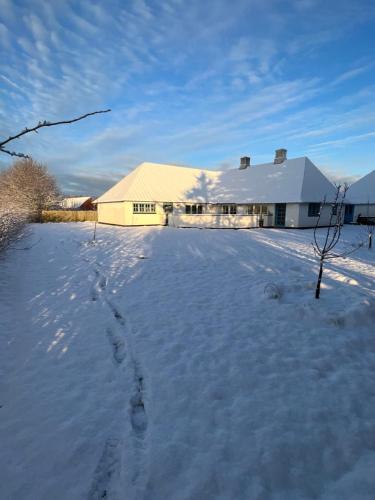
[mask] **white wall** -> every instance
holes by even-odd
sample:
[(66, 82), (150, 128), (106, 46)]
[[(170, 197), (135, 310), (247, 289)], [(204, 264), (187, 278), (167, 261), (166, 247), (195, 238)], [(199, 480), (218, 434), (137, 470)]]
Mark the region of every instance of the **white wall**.
[[(176, 227), (188, 227), (211, 228), (246, 228), (259, 227), (259, 215), (214, 215), (210, 214), (192, 215), (187, 215), (182, 213), (180, 214), (174, 214), (169, 216), (169, 225)], [(263, 216), (264, 224), (265, 226), (272, 225), (272, 216)]]
[(98, 218), (98, 222), (104, 223), (121, 225), (125, 225), (125, 214), (124, 203), (120, 202), (116, 202), (114, 203), (98, 203), (97, 208)]
[(156, 225), (164, 225), (166, 219), (162, 203), (155, 203), (156, 214), (133, 214), (133, 202), (111, 202), (109, 203), (98, 203), (98, 222), (110, 224), (129, 226)]
[[(240, 206), (237, 207), (237, 215), (223, 215), (217, 214), (217, 206), (213, 205), (204, 205), (203, 209), (205, 213), (198, 215), (185, 215), (185, 204), (181, 203), (179, 204), (174, 204), (173, 214), (169, 214), (169, 225), (177, 227), (227, 228), (248, 228), (259, 227), (260, 215), (240, 215), (244, 213), (244, 207)], [(163, 203), (155, 203), (156, 214), (133, 214), (133, 202), (114, 202), (112, 203), (98, 203), (98, 221), (104, 223), (129, 226), (154, 225), (165, 225), (166, 217), (163, 207)], [(285, 227), (315, 227), (317, 219), (317, 217), (308, 217), (308, 204), (286, 204), (286, 214)], [(264, 221), (264, 226), (274, 226), (274, 205), (269, 204), (268, 208), (270, 215), (261, 217)], [(323, 210), (320, 222), (321, 226), (328, 225), (331, 207), (327, 206)], [(358, 213), (364, 214), (365, 205), (357, 205), (354, 220), (355, 222)], [(371, 214), (375, 215), (375, 205), (373, 205)]]
[[(294, 227), (299, 227), (300, 209), (300, 205), (295, 203), (295, 204), (290, 203), (286, 205), (285, 227), (296, 228)], [(275, 221), (275, 218), (272, 220)]]
[[(315, 227), (318, 217), (308, 217), (308, 209), (309, 203), (304, 203), (299, 205), (299, 212), (298, 227)], [(325, 226), (329, 225), (330, 220), (331, 208), (330, 206), (323, 207), (319, 223), (319, 226)], [(337, 222), (336, 221), (336, 217), (333, 218), (333, 223)], [(293, 225), (288, 227), (294, 227)]]
[(357, 222), (357, 219), (359, 215), (366, 217), (366, 216), (375, 217), (375, 204), (357, 204), (354, 206), (354, 210), (353, 223)]

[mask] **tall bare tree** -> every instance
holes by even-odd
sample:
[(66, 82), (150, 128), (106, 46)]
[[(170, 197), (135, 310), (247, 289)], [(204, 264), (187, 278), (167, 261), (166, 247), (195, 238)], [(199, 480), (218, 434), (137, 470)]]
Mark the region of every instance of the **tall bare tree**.
[[(316, 299), (320, 299), (320, 291), (323, 272), (325, 261), (331, 259), (346, 256), (349, 252), (341, 254), (336, 254), (334, 250), (340, 239), (342, 226), (344, 221), (345, 201), (346, 194), (349, 186), (345, 183), (342, 187), (341, 185), (336, 185), (336, 190), (333, 202), (328, 203), (325, 197), (321, 204), (319, 214), (314, 230), (314, 242), (312, 243), (314, 251), (319, 260), (319, 271), (315, 294)], [(325, 231), (325, 235), (322, 242), (319, 241), (318, 234), (322, 213), (327, 212), (327, 208), (329, 211), (329, 216), (328, 225), (323, 228)]]

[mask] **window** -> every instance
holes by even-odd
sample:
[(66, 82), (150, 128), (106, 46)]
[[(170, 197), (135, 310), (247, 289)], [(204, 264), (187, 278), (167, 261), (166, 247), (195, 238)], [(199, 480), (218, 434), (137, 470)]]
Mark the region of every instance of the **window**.
[(318, 217), (320, 212), (320, 203), (309, 203), (308, 210), (308, 216), (311, 217)]
[(337, 205), (332, 205), (332, 215), (337, 215)]
[(133, 203), (133, 213), (138, 214), (155, 214), (156, 212), (154, 203)]
[(232, 205), (226, 204), (228, 205), (221, 205), (220, 209), (220, 213), (224, 215), (228, 215), (229, 214), (234, 215), (237, 213), (237, 209), (236, 205), (230, 204)]
[(166, 214), (173, 213), (173, 203), (163, 203), (163, 209)]
[(189, 215), (198, 215), (203, 213), (203, 205), (191, 204), (193, 205), (185, 205), (185, 213)]
[(247, 205), (245, 212), (248, 215), (260, 215), (260, 214), (264, 215), (268, 215), (268, 206), (266, 205), (254, 204), (256, 205)]

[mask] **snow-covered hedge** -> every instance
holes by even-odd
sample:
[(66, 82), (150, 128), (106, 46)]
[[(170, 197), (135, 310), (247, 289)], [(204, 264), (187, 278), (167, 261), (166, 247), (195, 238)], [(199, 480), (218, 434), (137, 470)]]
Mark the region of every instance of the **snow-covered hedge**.
[(5, 249), (8, 245), (18, 237), (27, 221), (27, 217), (25, 213), (14, 211), (8, 211), (0, 210), (0, 252)]

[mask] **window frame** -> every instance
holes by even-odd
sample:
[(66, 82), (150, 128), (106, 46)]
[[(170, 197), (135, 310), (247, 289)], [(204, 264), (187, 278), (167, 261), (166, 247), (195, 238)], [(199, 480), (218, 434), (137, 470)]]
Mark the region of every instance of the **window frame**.
[(319, 217), (320, 212), (321, 208), (321, 204), (319, 203), (313, 202), (315, 203), (309, 203), (308, 206), (308, 217)]
[(250, 204), (246, 205), (246, 215), (252, 215), (252, 216), (256, 215), (260, 217), (268, 216), (270, 212), (269, 213), (268, 205), (266, 204), (262, 204), (256, 203), (258, 204)]
[(139, 215), (140, 214), (145, 215), (143, 214), (150, 215), (156, 214), (156, 204), (151, 202), (133, 202), (133, 214)]
[(203, 204), (185, 204), (185, 215), (202, 215), (203, 213)]
[(222, 215), (237, 215), (237, 205), (235, 204), (221, 204), (219, 207), (219, 214)]

